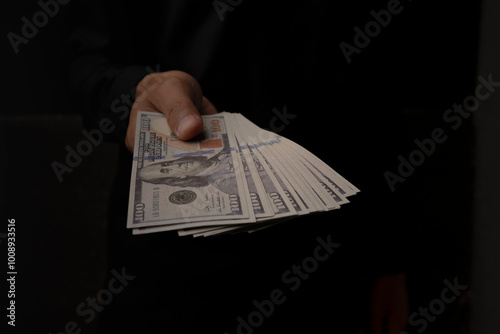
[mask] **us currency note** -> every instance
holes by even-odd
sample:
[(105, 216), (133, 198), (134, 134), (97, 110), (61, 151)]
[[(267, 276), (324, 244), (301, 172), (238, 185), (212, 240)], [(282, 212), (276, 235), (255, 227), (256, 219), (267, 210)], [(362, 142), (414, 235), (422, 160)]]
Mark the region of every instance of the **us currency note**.
[(284, 137), (283, 140), (288, 146), (292, 147), (295, 152), (303, 159), (300, 160), (307, 162), (306, 164), (313, 167), (313, 169), (317, 171), (327, 179), (329, 184), (331, 184), (343, 195), (347, 197), (354, 195), (360, 191), (360, 190), (348, 181), (329, 166), (317, 157), (307, 150), (298, 144)]
[(256, 221), (250, 206), (251, 202), (244, 174), (237, 171), (241, 168), (241, 159), (234, 150), (233, 135), (225, 120), (224, 115), (203, 116), (204, 120), (203, 132), (197, 140), (189, 142), (178, 140), (168, 126), (163, 114), (149, 112), (139, 112), (138, 115), (131, 183), (127, 227), (132, 229), (167, 225), (167, 229), (176, 229), (190, 227), (213, 225), (242, 224)]
[(316, 193), (320, 196), (329, 210), (338, 208), (343, 204), (349, 203), (349, 202), (342, 192), (342, 191), (332, 180), (328, 178), (318, 170), (308, 161), (300, 155), (298, 154), (298, 150), (287, 144), (287, 141), (282, 140), (279, 145), (276, 145), (276, 149), (281, 152), (283, 156), (289, 159), (291, 165), (296, 166), (301, 174), (308, 177), (308, 183), (314, 188)]
[(274, 211), (274, 218), (281, 218), (298, 214), (305, 210), (300, 205), (296, 198), (297, 196), (286, 181), (283, 181), (264, 157), (260, 153), (258, 147), (246, 128), (243, 123), (244, 117), (239, 114), (234, 114), (233, 117), (237, 117), (238, 121), (234, 121), (238, 139), (242, 144), (242, 150), (248, 161), (252, 161), (265, 188)]
[[(295, 216), (297, 213), (296, 209), (303, 211), (294, 201), (292, 196), (285, 185), (276, 176), (268, 164), (260, 162), (265, 160), (247, 144), (246, 140), (245, 131), (239, 127), (238, 120), (239, 114), (234, 114), (224, 113), (228, 122), (234, 129), (235, 139), (237, 143), (238, 151), (240, 153), (249, 185), (249, 189), (252, 189), (251, 183), (262, 186), (252, 200), (252, 204), (256, 217), (256, 222), (260, 224), (266, 221), (280, 219), (284, 217)], [(231, 226), (229, 227), (221, 227), (205, 228), (201, 227), (179, 231), (180, 236), (190, 235), (197, 236), (209, 236), (242, 230), (242, 226)], [(263, 203), (268, 203), (270, 211), (263, 215), (258, 213), (262, 211)], [(252, 171), (252, 180), (248, 180), (249, 171)]]
[(240, 114), (224, 113), (203, 117), (204, 127), (202, 134), (194, 140), (187, 142), (178, 140), (169, 129), (165, 117), (160, 113), (139, 112), (132, 173), (127, 227), (133, 229), (133, 234), (141, 234), (175, 230), (181, 236), (190, 235), (196, 237), (245, 232), (255, 232), (304, 214), (335, 209), (348, 202), (347, 197), (356, 194), (359, 190), (308, 150), (288, 139), (260, 128)]
[(279, 186), (284, 190), (299, 215), (324, 210), (323, 204), (320, 199), (308, 185), (303, 176), (294, 171), (294, 162), (284, 165), (287, 157), (276, 158), (276, 155), (282, 155), (278, 152), (271, 149), (282, 142), (283, 137), (279, 136), (274, 133), (259, 128), (243, 116), (238, 114), (239, 118), (239, 131), (244, 137), (252, 151), (261, 156), (258, 160), (262, 161), (264, 166), (267, 166), (277, 181)]

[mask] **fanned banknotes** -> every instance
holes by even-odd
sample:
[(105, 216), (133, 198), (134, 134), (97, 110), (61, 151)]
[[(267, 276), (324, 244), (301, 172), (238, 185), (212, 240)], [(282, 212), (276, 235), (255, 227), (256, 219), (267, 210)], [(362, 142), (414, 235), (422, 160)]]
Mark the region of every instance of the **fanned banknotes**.
[(180, 141), (168, 127), (164, 114), (142, 111), (138, 114), (130, 192), (127, 228), (133, 229), (133, 234), (141, 234), (175, 230), (181, 236), (208, 236), (226, 233), (254, 232), (300, 215), (336, 209), (350, 201), (346, 198), (360, 191), (313, 154), (290, 140), (269, 131), (260, 128), (240, 114), (226, 112), (203, 116), (204, 127), (202, 133), (193, 141)]

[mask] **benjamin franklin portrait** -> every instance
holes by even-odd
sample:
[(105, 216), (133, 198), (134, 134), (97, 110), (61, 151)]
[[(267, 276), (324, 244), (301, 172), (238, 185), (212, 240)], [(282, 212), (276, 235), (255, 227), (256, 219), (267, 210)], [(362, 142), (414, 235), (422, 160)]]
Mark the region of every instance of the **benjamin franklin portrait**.
[(155, 163), (140, 169), (139, 176), (142, 181), (155, 184), (164, 184), (172, 186), (188, 188), (193, 187), (198, 188), (210, 185), (227, 194), (238, 193), (238, 189), (235, 177), (233, 162), (229, 150), (224, 150), (210, 158), (203, 156), (191, 156), (183, 157), (173, 160)]

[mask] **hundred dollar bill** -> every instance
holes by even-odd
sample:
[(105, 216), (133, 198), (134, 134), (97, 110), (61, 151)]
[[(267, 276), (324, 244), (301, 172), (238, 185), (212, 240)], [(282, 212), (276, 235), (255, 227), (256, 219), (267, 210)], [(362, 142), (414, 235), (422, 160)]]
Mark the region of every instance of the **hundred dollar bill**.
[[(252, 199), (252, 204), (256, 217), (256, 221), (260, 224), (265, 221), (274, 220), (284, 217), (293, 216), (297, 214), (295, 205), (285, 187), (283, 187), (267, 164), (261, 163), (262, 158), (257, 156), (258, 153), (249, 148), (245, 140), (244, 130), (239, 127), (238, 119), (242, 119), (239, 114), (234, 114), (224, 113), (228, 122), (235, 131), (235, 139), (238, 145), (238, 152), (240, 153), (250, 189), (252, 188), (251, 184), (259, 185), (259, 190), (254, 192)], [(222, 227), (218, 226), (210, 228), (199, 227), (192, 229), (184, 230), (177, 232), (181, 236), (189, 235), (198, 236), (207, 236), (243, 230), (241, 226), (236, 226)], [(266, 214), (258, 214), (263, 210)], [(247, 178), (251, 173), (252, 179)], [(269, 209), (262, 210), (269, 205)]]
[(153, 226), (167, 226), (166, 230), (193, 227), (249, 223), (255, 221), (244, 173), (238, 172), (241, 168), (241, 159), (235, 151), (234, 136), (227, 124), (224, 114), (203, 116), (204, 124), (203, 132), (196, 141), (180, 141), (168, 127), (164, 114), (140, 111), (138, 115), (131, 183), (127, 227), (136, 229)]
[(301, 146), (294, 142), (286, 138), (282, 138), (283, 142), (288, 146), (289, 146), (302, 158), (301, 161), (306, 162), (306, 165), (312, 166), (314, 170), (318, 172), (327, 179), (328, 183), (338, 190), (339, 193), (347, 197), (354, 195), (359, 192), (359, 189), (353, 185), (329, 166), (314, 155)]
[(286, 138), (260, 128), (240, 114), (225, 112), (210, 116), (204, 116), (204, 130), (200, 137), (188, 142), (178, 140), (169, 129), (163, 115), (156, 113), (140, 112), (138, 116), (138, 126), (134, 156), (129, 209), (128, 227), (133, 229), (133, 234), (142, 234), (176, 230), (180, 236), (191, 235), (195, 237), (245, 232), (255, 232), (304, 214), (335, 209), (348, 202), (347, 197), (356, 194), (359, 190), (308, 150)]
[[(313, 154), (298, 144), (284, 137), (276, 135), (271, 132), (259, 128), (240, 114), (240, 123), (246, 124), (246, 127), (253, 129), (249, 131), (259, 134), (251, 138), (259, 138), (260, 145), (269, 146), (276, 146), (278, 150), (284, 152), (284, 157), (292, 161), (292, 166), (296, 166), (299, 161), (307, 167), (307, 172), (301, 171), (300, 174), (304, 174), (311, 173), (315, 179), (323, 179), (326, 183), (320, 181), (322, 186), (327, 192), (337, 203), (342, 204), (348, 203), (347, 197), (356, 194), (359, 190)], [(331, 193), (332, 189), (334, 194)]]
[(264, 165), (268, 166), (278, 182), (280, 187), (284, 189), (287, 195), (292, 202), (295, 209), (299, 215), (324, 210), (323, 204), (320, 203), (320, 199), (309, 186), (303, 176), (298, 173), (293, 171), (295, 162), (283, 164), (287, 157), (276, 158), (276, 155), (281, 155), (277, 152), (270, 152), (267, 149), (280, 144), (283, 138), (274, 133), (259, 128), (243, 116), (237, 113), (239, 119), (239, 132), (245, 139), (252, 151), (259, 152), (263, 157), (259, 159), (264, 162)]
[(335, 209), (340, 207), (340, 205), (345, 204), (349, 202), (340, 189), (341, 188), (336, 187), (334, 182), (319, 171), (304, 158), (297, 153), (298, 150), (287, 144), (286, 140), (281, 140), (279, 144), (275, 145), (275, 149), (281, 152), (284, 159), (288, 159), (291, 165), (297, 168), (300, 174), (306, 176), (309, 184), (315, 189), (315, 193), (323, 200), (328, 209)]
[[(289, 192), (287, 192), (286, 187), (281, 186), (283, 183), (278, 178), (272, 170), (272, 166), (260, 161), (265, 161), (259, 153), (250, 149), (250, 152), (253, 162), (256, 166), (265, 188), (268, 197), (271, 202), (271, 205), (274, 212), (274, 215), (270, 217), (257, 218), (257, 224), (253, 224), (254, 228), (259, 226), (262, 222), (266, 222), (270, 220), (278, 220), (283, 218), (298, 215), (294, 207), (294, 202), (292, 202)], [(230, 226), (232, 227), (217, 228), (210, 230), (203, 230), (197, 229), (193, 231), (195, 236), (208, 236), (242, 230), (243, 226)]]

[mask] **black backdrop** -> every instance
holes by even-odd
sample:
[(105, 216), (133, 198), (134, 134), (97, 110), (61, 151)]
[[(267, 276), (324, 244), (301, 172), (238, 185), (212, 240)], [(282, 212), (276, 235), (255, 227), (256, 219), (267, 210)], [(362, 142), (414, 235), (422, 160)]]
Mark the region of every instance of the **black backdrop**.
[[(27, 44), (20, 45), (17, 55), (7, 37), (9, 32), (20, 33), (23, 16), (31, 18), (40, 8), (36, 1), (9, 2), (1, 13), (2, 41), (0, 45), (2, 57), (2, 76), (1, 137), (3, 157), (2, 162), (2, 220), (12, 217), (18, 221), (18, 313), (19, 329), (25, 327), (46, 333), (62, 331), (66, 323), (74, 318), (76, 306), (99, 289), (103, 279), (106, 247), (103, 234), (106, 215), (105, 203), (114, 172), (112, 162), (103, 168), (102, 161), (114, 161), (116, 145), (104, 144), (62, 183), (58, 183), (50, 166), (51, 161), (64, 159), (66, 145), (74, 146), (80, 138), (81, 120), (75, 113), (77, 101), (70, 101), (61, 60), (62, 41), (66, 34), (63, 15), (72, 2), (60, 7), (59, 13), (50, 19)], [(473, 93), (476, 82), (476, 65), (480, 3), (476, 0), (435, 2), (419, 0), (408, 3), (402, 13), (394, 18), (394, 22), (373, 41), (369, 48), (385, 47), (398, 56), (404, 79), (403, 101), (407, 109), (405, 116), (410, 126), (409, 138), (424, 138), (439, 122), (444, 110)], [(457, 277), (465, 284), (469, 283), (470, 245), (469, 234), (471, 229), (473, 133), (471, 123), (455, 134), (419, 173), (426, 182), (420, 185), (423, 200), (415, 204), (412, 214), (421, 222), (418, 239), (422, 240), (422, 248), (414, 251), (420, 255), (410, 276), (412, 312), (440, 294), (443, 279)], [(458, 327), (467, 325), (467, 302), (456, 304), (428, 329), (427, 333), (459, 333)], [(91, 323), (84, 332), (92, 333), (93, 327)]]

